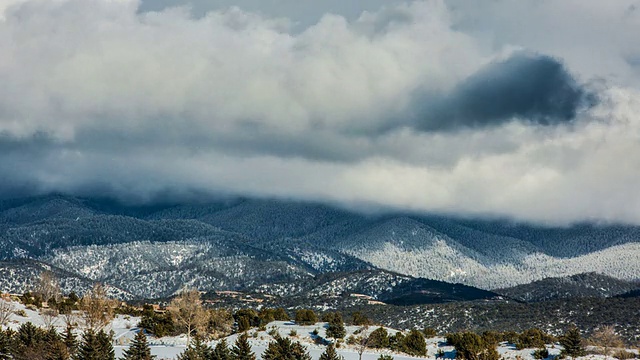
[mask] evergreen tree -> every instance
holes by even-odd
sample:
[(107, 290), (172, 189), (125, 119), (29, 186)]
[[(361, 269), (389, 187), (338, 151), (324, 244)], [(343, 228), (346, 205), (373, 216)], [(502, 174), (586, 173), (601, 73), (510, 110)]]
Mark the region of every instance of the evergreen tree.
[(423, 335), (420, 331), (413, 329), (404, 339), (403, 345), (405, 352), (412, 355), (420, 356), (426, 354), (426, 342)]
[(11, 350), (11, 333), (7, 331), (2, 331), (4, 330), (0, 329), (0, 360), (7, 360), (12, 359)]
[(465, 332), (463, 333), (447, 334), (447, 342), (455, 347), (456, 353), (456, 358), (466, 360), (498, 360), (500, 357), (496, 348), (497, 344), (494, 342), (485, 340), (482, 336), (472, 332)]
[(192, 340), (188, 348), (181, 354), (177, 358), (177, 360), (207, 360), (211, 359), (212, 353), (211, 348), (205, 344), (202, 340), (200, 336), (195, 336)]
[(230, 360), (232, 359), (232, 355), (227, 343), (226, 339), (222, 339), (215, 347), (213, 351), (211, 356), (211, 360)]
[(346, 334), (346, 332), (341, 314), (336, 311), (330, 319), (326, 333), (327, 337), (338, 339), (343, 339)]
[(276, 336), (274, 341), (270, 342), (266, 350), (262, 355), (262, 360), (311, 360), (311, 358), (305, 347), (298, 342), (293, 342), (288, 338), (284, 338), (280, 336)]
[(256, 355), (252, 352), (251, 347), (248, 341), (248, 336), (246, 333), (242, 333), (237, 339), (231, 352), (233, 360), (256, 360)]
[(76, 355), (74, 360), (100, 360), (101, 358), (98, 352), (99, 346), (95, 332), (91, 329), (87, 329), (84, 333), (81, 341), (78, 347)]
[(68, 360), (72, 357), (63, 341), (56, 341), (49, 346), (48, 353), (46, 359), (49, 360)]
[(136, 335), (133, 341), (127, 350), (124, 351), (122, 360), (151, 360), (156, 357), (151, 355), (151, 350), (147, 342), (147, 337), (142, 329)]
[(66, 347), (69, 354), (71, 355), (75, 354), (76, 351), (78, 346), (77, 336), (73, 333), (73, 328), (74, 327), (69, 324), (68, 323), (64, 334), (63, 335), (63, 341)]
[(111, 338), (103, 331), (96, 333), (93, 329), (88, 329), (83, 335), (83, 337), (74, 358), (76, 360), (114, 360), (115, 358), (114, 350), (111, 343)]
[(344, 356), (338, 355), (335, 349), (335, 347), (333, 343), (332, 343), (327, 346), (326, 351), (321, 354), (319, 360), (344, 360)]
[(244, 332), (250, 329), (251, 327), (249, 318), (245, 316), (240, 316), (238, 319), (237, 324), (238, 322), (238, 331), (240, 332)]
[(567, 331), (560, 339), (559, 342), (563, 347), (562, 354), (568, 356), (573, 357), (577, 357), (586, 355), (586, 352), (582, 342), (582, 338), (580, 332), (578, 328), (574, 326)]
[(319, 321), (318, 320), (317, 315), (310, 309), (301, 309), (296, 312), (295, 318), (295, 322), (298, 324), (303, 325), (312, 325)]
[(388, 333), (386, 329), (382, 327), (375, 330), (369, 335), (368, 346), (374, 348), (387, 348), (390, 346)]
[(17, 339), (20, 345), (28, 348), (35, 347), (36, 343), (40, 342), (42, 338), (41, 330), (34, 325), (30, 321), (21, 325), (18, 330), (17, 335)]
[(109, 360), (115, 360), (115, 354), (112, 343), (113, 337), (111, 334), (107, 334), (104, 330), (100, 330), (96, 335), (99, 346), (101, 352), (103, 357), (100, 359)]

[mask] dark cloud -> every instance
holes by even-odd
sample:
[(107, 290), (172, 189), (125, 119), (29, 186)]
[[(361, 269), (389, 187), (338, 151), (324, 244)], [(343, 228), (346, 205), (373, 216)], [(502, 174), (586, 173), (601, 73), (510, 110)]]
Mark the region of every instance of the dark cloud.
[(516, 53), (506, 60), (491, 63), (460, 83), (447, 95), (431, 94), (421, 94), (416, 107), (420, 110), (414, 124), (417, 129), (428, 131), (452, 130), (462, 128), (476, 128), (498, 125), (516, 119), (539, 125), (551, 125), (566, 122), (574, 119), (578, 110), (583, 106), (591, 103), (593, 99), (565, 68), (561, 62), (548, 56), (524, 53)]

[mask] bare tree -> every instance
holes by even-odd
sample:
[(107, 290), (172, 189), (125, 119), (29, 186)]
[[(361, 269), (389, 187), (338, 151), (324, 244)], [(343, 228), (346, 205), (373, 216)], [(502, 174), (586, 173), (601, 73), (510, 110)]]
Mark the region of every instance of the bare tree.
[(9, 300), (7, 300), (0, 298), (0, 326), (5, 326), (8, 324), (9, 320), (15, 309), (15, 306), (13, 302)]
[(106, 327), (114, 317), (114, 302), (107, 296), (105, 287), (98, 283), (94, 285), (93, 289), (84, 295), (81, 301), (80, 306), (82, 313), (83, 322), (86, 329), (91, 329), (95, 331), (98, 331)]
[(197, 334), (202, 332), (205, 328), (208, 317), (206, 311), (203, 309), (199, 291), (196, 289), (190, 288), (186, 288), (181, 290), (178, 296), (171, 301), (169, 309), (178, 323), (186, 328), (187, 340), (187, 346), (190, 346), (191, 337), (193, 333)]
[(56, 309), (49, 308), (51, 309), (43, 309), (40, 313), (41, 317), (45, 326), (45, 327), (49, 329), (54, 327), (58, 321), (58, 317), (59, 313)]
[(48, 301), (53, 298), (57, 301), (60, 299), (60, 289), (58, 280), (54, 274), (51, 271), (45, 270), (40, 275), (38, 282), (36, 286), (35, 293), (41, 296), (43, 301)]
[(359, 356), (359, 360), (362, 360), (362, 355), (366, 349), (368, 345), (369, 341), (369, 335), (368, 333), (369, 327), (368, 325), (364, 325), (360, 330), (361, 335), (357, 345), (357, 351)]
[(604, 326), (593, 333), (591, 339), (595, 345), (601, 347), (606, 359), (613, 348), (618, 348), (624, 345), (622, 340), (620, 336), (616, 334), (613, 326)]
[(63, 313), (62, 316), (65, 327), (69, 327), (74, 328), (78, 326), (78, 316), (74, 311), (70, 311), (67, 313)]

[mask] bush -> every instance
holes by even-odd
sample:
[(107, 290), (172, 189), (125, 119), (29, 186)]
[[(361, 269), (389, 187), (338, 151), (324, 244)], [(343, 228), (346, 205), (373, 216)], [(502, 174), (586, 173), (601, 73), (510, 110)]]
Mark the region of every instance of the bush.
[(141, 319), (138, 324), (138, 327), (142, 328), (149, 332), (154, 334), (159, 337), (170, 335), (174, 335), (176, 331), (176, 327), (171, 313), (167, 312), (163, 314), (157, 314), (153, 310), (149, 311), (143, 311), (143, 315)]
[(518, 342), (519, 336), (520, 335), (516, 332), (512, 331), (506, 331), (501, 334), (501, 340), (514, 345)]
[(296, 330), (292, 330), (289, 332), (289, 336), (292, 337), (293, 337), (297, 336), (297, 332)]
[(425, 339), (423, 335), (420, 331), (414, 329), (404, 338), (403, 343), (403, 348), (405, 352), (411, 355), (420, 356), (426, 355), (426, 344)]
[(456, 358), (467, 360), (495, 360), (499, 359), (499, 355), (496, 349), (496, 344), (487, 343), (481, 336), (471, 332), (461, 333), (447, 334), (446, 338), (448, 343), (454, 346), (456, 351)]
[(634, 359), (636, 356), (636, 354), (625, 350), (619, 350), (615, 352), (614, 351), (613, 357), (618, 358), (616, 359), (623, 360)]
[(424, 328), (423, 332), (425, 337), (428, 338), (432, 338), (437, 336), (437, 333), (435, 329), (427, 327), (428, 328)]
[(500, 342), (501, 338), (501, 334), (497, 332), (493, 331), (486, 331), (481, 334), (483, 340), (484, 340), (487, 345), (496, 347)]
[(388, 348), (390, 346), (388, 333), (386, 329), (382, 327), (380, 327), (373, 331), (369, 336), (367, 345), (372, 348), (378, 348), (376, 349), (384, 348)]
[(378, 360), (393, 360), (395, 359), (391, 356), (386, 354), (381, 354), (378, 358)]
[(297, 311), (295, 317), (295, 321), (297, 324), (304, 325), (312, 325), (318, 322), (318, 319), (316, 315), (313, 311), (314, 310), (306, 309), (302, 309)]
[(371, 322), (365, 315), (360, 312), (354, 312), (352, 315), (352, 324), (355, 325), (360, 326), (369, 325), (372, 323)]
[(351, 335), (346, 339), (346, 343), (349, 345), (354, 345), (358, 343), (359, 341), (360, 340), (353, 335)]
[(402, 332), (398, 332), (393, 336), (389, 337), (389, 347), (391, 350), (399, 352), (400, 351), (404, 351), (404, 340), (405, 336)]
[(532, 354), (534, 358), (540, 360), (545, 359), (549, 357), (549, 353), (548, 349), (544, 348), (541, 348), (534, 351)]
[(516, 349), (520, 350), (528, 348), (541, 348), (545, 347), (546, 341), (548, 336), (539, 329), (535, 328), (526, 330), (521, 334), (519, 335), (515, 345)]
[(261, 325), (261, 319), (256, 311), (252, 309), (241, 309), (236, 312), (233, 316), (234, 320), (238, 323), (238, 331), (243, 332), (253, 327), (257, 327)]

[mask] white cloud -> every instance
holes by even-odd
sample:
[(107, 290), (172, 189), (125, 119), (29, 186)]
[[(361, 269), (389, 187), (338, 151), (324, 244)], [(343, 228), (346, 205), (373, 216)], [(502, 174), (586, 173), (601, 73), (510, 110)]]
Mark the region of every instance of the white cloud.
[[(471, 6), (453, 11), (440, 1), (416, 2), (364, 13), (355, 21), (330, 13), (302, 31), (289, 31), (289, 22), (228, 7), (194, 18), (186, 8), (168, 8), (159, 12), (138, 12), (138, 2), (97, 0), (27, 1), (0, 9), (0, 82), (0, 169), (3, 192), (22, 191), (85, 193), (98, 190), (143, 201), (163, 192), (187, 193), (191, 191), (287, 197), (415, 210), (513, 217), (524, 220), (559, 223), (587, 220), (623, 221), (640, 224), (640, 195), (634, 183), (640, 175), (640, 94), (633, 88), (635, 69), (623, 58), (635, 50), (626, 37), (617, 44), (609, 44), (604, 36), (572, 42), (577, 30), (565, 23), (568, 4), (503, 6), (516, 16), (505, 21), (499, 13), (479, 13), (476, 26), (469, 25)], [(573, 121), (545, 127), (527, 119), (497, 122), (492, 126), (463, 128), (442, 132), (420, 132), (406, 119), (432, 110), (415, 105), (426, 96), (448, 93), (493, 60), (508, 58), (518, 47), (556, 56), (585, 81), (600, 76), (607, 78), (607, 89), (598, 90), (601, 101), (594, 108), (581, 108)], [(574, 4), (576, 13), (593, 16), (596, 27), (627, 13), (616, 6)], [(487, 31), (492, 17), (497, 17), (495, 31), (511, 29), (520, 19), (527, 29), (507, 37)], [(593, 43), (592, 51), (606, 51), (606, 60), (580, 58)], [(631, 19), (620, 26), (630, 31), (640, 27)], [(554, 37), (543, 36), (544, 28), (556, 30)], [(629, 76), (631, 80), (614, 85), (619, 76)], [(572, 22), (585, 29), (589, 22)]]

